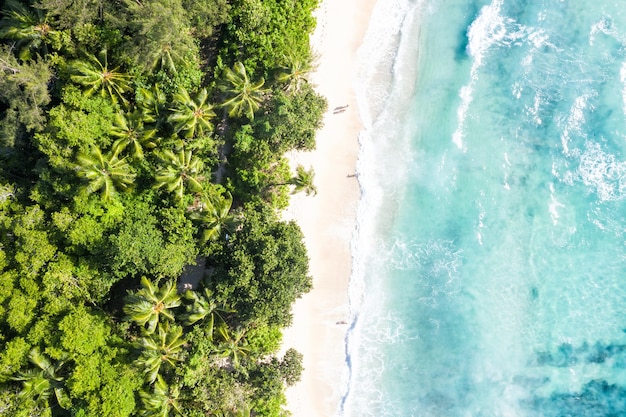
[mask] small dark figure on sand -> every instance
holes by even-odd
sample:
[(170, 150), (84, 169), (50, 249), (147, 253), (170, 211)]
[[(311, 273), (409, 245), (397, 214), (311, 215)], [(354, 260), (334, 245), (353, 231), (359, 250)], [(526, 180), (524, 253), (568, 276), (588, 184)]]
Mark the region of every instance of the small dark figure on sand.
[(349, 106), (350, 105), (345, 105), (343, 106), (339, 106), (334, 108), (333, 113), (334, 114), (336, 114), (344, 112)]

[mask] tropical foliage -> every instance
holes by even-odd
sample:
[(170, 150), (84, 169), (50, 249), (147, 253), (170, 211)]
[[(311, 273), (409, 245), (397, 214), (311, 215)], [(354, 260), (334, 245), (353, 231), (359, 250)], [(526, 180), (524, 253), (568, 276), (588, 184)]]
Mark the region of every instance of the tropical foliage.
[(7, 0), (0, 5), (0, 415), (65, 417), (138, 416), (284, 416), (285, 387), (299, 379), (302, 356), (290, 349), (283, 359), (278, 357), (282, 327), (290, 324), (292, 302), (311, 288), (306, 251), (298, 225), (281, 220), (280, 209), (288, 204), (290, 191), (315, 192), (312, 170), (298, 169), (292, 175), (285, 154), (291, 150), (311, 150), (327, 104), (305, 80), (312, 65), (308, 40), (315, 23), (311, 13), (318, 0), (115, 0)]
[(153, 334), (160, 320), (174, 320), (172, 309), (180, 305), (180, 297), (174, 285), (173, 281), (168, 281), (160, 288), (158, 287), (144, 276), (141, 279), (142, 288), (135, 293), (131, 293), (127, 298), (124, 310), (130, 319), (142, 326), (146, 326), (144, 329), (147, 334)]
[(225, 324), (217, 328), (220, 336), (220, 341), (217, 348), (217, 353), (221, 356), (229, 359), (235, 368), (239, 368), (241, 365), (241, 359), (247, 357), (250, 351), (251, 350), (247, 348), (245, 338), (245, 330), (242, 328), (238, 328), (232, 332)]
[(125, 45), (133, 60), (145, 71), (164, 71), (174, 75), (179, 69), (183, 69), (186, 60), (192, 61), (197, 59), (197, 40), (192, 37), (190, 23), (185, 21), (186, 10), (180, 0), (140, 2), (132, 0), (125, 0), (124, 3), (128, 11), (133, 17), (129, 23), (128, 30), (133, 36), (132, 41)]
[(164, 163), (157, 172), (155, 178), (157, 182), (156, 188), (164, 187), (170, 192), (175, 194), (178, 200), (182, 200), (185, 189), (198, 192), (203, 190), (202, 184), (203, 178), (202, 174), (203, 170), (203, 162), (192, 154), (192, 152), (181, 149), (177, 154), (169, 150), (165, 150), (162, 154), (161, 158)]
[(212, 339), (215, 320), (218, 319), (218, 322), (221, 326), (225, 321), (223, 314), (235, 312), (233, 310), (219, 306), (213, 296), (212, 291), (205, 287), (204, 292), (204, 296), (195, 291), (186, 291), (184, 297), (193, 303), (186, 305), (187, 313), (185, 316), (185, 321), (187, 325), (192, 325), (201, 320), (208, 320), (204, 325), (208, 336)]
[(126, 190), (132, 185), (135, 175), (132, 173), (130, 165), (126, 162), (125, 158), (119, 159), (116, 151), (103, 155), (99, 148), (94, 147), (90, 153), (82, 153), (77, 156), (78, 164), (76, 168), (78, 175), (88, 181), (85, 189), (88, 193), (92, 193), (101, 190), (102, 197), (106, 200), (111, 198), (119, 190)]
[(48, 87), (54, 73), (47, 62), (41, 61), (32, 61), (24, 62), (14, 55), (12, 47), (4, 44), (0, 49), (0, 105), (2, 118), (0, 120), (0, 147), (6, 150), (18, 148), (24, 144), (29, 133), (42, 130), (46, 122), (45, 108), (50, 103), (51, 99)]
[(173, 125), (176, 133), (183, 132), (185, 137), (189, 138), (211, 132), (213, 128), (211, 121), (215, 116), (212, 105), (207, 102), (208, 98), (207, 90), (203, 88), (194, 99), (190, 97), (186, 89), (181, 87), (178, 93), (173, 96), (174, 106), (171, 110), (172, 112), (169, 118)]
[(99, 91), (102, 96), (107, 95), (115, 102), (120, 100), (126, 104), (127, 101), (123, 94), (131, 89), (129, 83), (130, 77), (126, 74), (120, 72), (119, 67), (110, 68), (108, 61), (108, 51), (105, 49), (100, 51), (98, 57), (91, 55), (87, 55), (86, 59), (73, 62), (71, 66), (72, 75), (71, 80), (85, 87), (87, 95)]
[(138, 343), (141, 353), (136, 362), (144, 369), (147, 381), (152, 384), (156, 381), (163, 366), (168, 366), (171, 368), (175, 368), (178, 362), (182, 360), (183, 346), (186, 342), (182, 337), (182, 328), (178, 326), (170, 327), (170, 324), (159, 325), (155, 334), (145, 336), (140, 339)]
[(23, 382), (23, 389), (19, 392), (19, 396), (26, 401), (31, 401), (35, 405), (44, 408), (52, 408), (55, 404), (67, 410), (71, 405), (68, 395), (64, 388), (63, 379), (59, 372), (64, 363), (63, 361), (53, 362), (39, 351), (37, 348), (33, 348), (28, 355), (29, 362), (37, 369), (32, 368), (20, 373), (12, 379)]
[(281, 67), (281, 70), (276, 79), (280, 82), (285, 83), (285, 90), (291, 93), (296, 93), (300, 91), (303, 84), (308, 83), (308, 76), (314, 69), (311, 57), (300, 58), (292, 53), (285, 54), (284, 63)]
[(197, 202), (192, 208), (193, 211), (190, 216), (193, 220), (198, 220), (200, 225), (202, 241), (204, 242), (217, 239), (224, 234), (233, 234), (238, 226), (238, 219), (236, 215), (231, 213), (231, 209), (233, 201), (231, 194), (225, 196), (220, 194), (212, 195), (205, 192), (200, 194)]
[(255, 82), (251, 82), (244, 66), (241, 62), (236, 62), (232, 69), (226, 69), (225, 76), (227, 83), (222, 87), (228, 97), (229, 98), (221, 104), (228, 109), (230, 117), (240, 117), (245, 115), (249, 119), (253, 119), (256, 111), (260, 108), (266, 92), (263, 88), (265, 82), (262, 78)]
[(0, 20), (0, 37), (14, 41), (14, 46), (18, 49), (20, 59), (27, 61), (33, 58), (33, 53), (46, 57), (52, 44), (58, 44), (61, 34), (52, 27), (47, 14), (40, 9), (32, 9), (15, 0), (8, 0), (2, 13), (3, 17)]
[(160, 375), (158, 375), (153, 386), (153, 391), (144, 391), (140, 392), (143, 403), (143, 407), (142, 416), (151, 417), (165, 417), (170, 416), (183, 415), (181, 411), (181, 407), (177, 400), (179, 395), (176, 389), (171, 389)]
[(113, 125), (110, 131), (111, 136), (117, 138), (112, 146), (115, 153), (120, 153), (129, 148), (130, 154), (133, 158), (144, 158), (144, 149), (154, 149), (157, 145), (157, 140), (155, 136), (158, 131), (154, 128), (147, 127), (146, 123), (151, 119), (140, 112), (136, 111), (131, 113), (127, 113), (117, 112)]
[(306, 170), (301, 164), (296, 167), (296, 175), (289, 180), (287, 183), (294, 186), (292, 194), (300, 192), (304, 192), (307, 196), (312, 194), (315, 195), (317, 194), (317, 189), (313, 182), (314, 178), (314, 174), (313, 169)]
[(138, 89), (138, 99), (137, 104), (143, 121), (147, 123), (157, 123), (166, 103), (167, 98), (160, 88), (158, 84), (154, 84), (151, 89), (143, 87)]

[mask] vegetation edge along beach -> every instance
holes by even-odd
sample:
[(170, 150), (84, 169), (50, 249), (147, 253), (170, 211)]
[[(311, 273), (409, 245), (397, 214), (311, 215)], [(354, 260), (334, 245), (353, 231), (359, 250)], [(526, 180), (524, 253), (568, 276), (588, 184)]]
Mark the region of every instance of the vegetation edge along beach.
[(55, 0), (29, 1), (6, 0), (1, 9), (0, 28), (0, 416), (285, 416), (285, 387), (297, 382), (302, 371), (302, 355), (293, 348), (278, 356), (283, 328), (292, 323), (291, 304), (313, 286), (302, 233), (297, 223), (280, 219), (292, 192), (314, 193), (313, 171), (304, 165), (290, 169), (286, 152), (312, 150), (328, 103), (306, 80), (315, 63), (308, 39), (314, 28), (317, 0), (119, 0), (114, 2)]

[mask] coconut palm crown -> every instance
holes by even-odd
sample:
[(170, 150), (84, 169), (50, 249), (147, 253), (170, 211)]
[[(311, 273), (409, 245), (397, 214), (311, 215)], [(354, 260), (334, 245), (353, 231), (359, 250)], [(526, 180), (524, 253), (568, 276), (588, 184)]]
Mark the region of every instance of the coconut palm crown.
[(98, 57), (91, 55), (87, 55), (87, 60), (74, 61), (70, 67), (72, 74), (70, 77), (72, 81), (87, 87), (86, 93), (89, 94), (99, 91), (102, 96), (109, 96), (115, 102), (121, 101), (126, 104), (129, 101), (124, 97), (124, 93), (130, 90), (130, 76), (119, 71), (119, 67), (109, 68), (107, 49), (100, 52)]
[(201, 241), (205, 242), (218, 239), (223, 233), (234, 233), (239, 220), (236, 215), (232, 214), (231, 210), (233, 199), (231, 193), (211, 195), (207, 195), (207, 193), (202, 193), (190, 216), (193, 219), (199, 221), (202, 230)]
[(146, 120), (142, 112), (136, 111), (131, 113), (116, 113), (114, 120), (113, 125), (109, 132), (111, 136), (115, 137), (116, 139), (112, 146), (116, 153), (122, 152), (128, 148), (133, 159), (142, 159), (144, 155), (144, 149), (151, 149), (157, 147), (157, 139), (155, 138), (157, 130), (145, 125)]
[(317, 189), (313, 182), (314, 178), (314, 172), (312, 168), (307, 171), (302, 165), (298, 165), (296, 169), (296, 176), (292, 177), (288, 182), (289, 184), (294, 185), (294, 190), (293, 188), (292, 194), (302, 191), (304, 191), (307, 196), (312, 194), (315, 195), (317, 194)]
[(262, 88), (264, 84), (263, 77), (254, 83), (250, 81), (245, 68), (241, 62), (236, 62), (232, 69), (227, 69), (225, 73), (227, 83), (222, 86), (222, 90), (226, 93), (228, 97), (226, 101), (221, 105), (229, 110), (229, 116), (234, 117), (240, 117), (245, 115), (248, 119), (252, 120), (256, 111), (259, 109), (267, 90)]
[(160, 320), (165, 319), (170, 321), (174, 321), (174, 316), (172, 309), (181, 305), (181, 298), (177, 291), (173, 281), (169, 280), (160, 288), (144, 276), (141, 279), (142, 288), (126, 297), (126, 303), (124, 307), (124, 312), (128, 315), (130, 319), (143, 327), (144, 331), (148, 334), (154, 333)]
[(281, 70), (277, 77), (277, 81), (285, 84), (284, 90), (290, 93), (296, 93), (299, 91), (303, 84), (308, 83), (308, 75), (316, 68), (311, 62), (311, 58), (299, 58), (292, 54), (284, 54), (284, 63), (281, 67)]
[(138, 346), (141, 350), (141, 354), (137, 360), (138, 364), (143, 367), (146, 374), (146, 380), (151, 384), (156, 381), (163, 365), (171, 368), (175, 368), (178, 362), (182, 361), (183, 347), (186, 342), (182, 336), (182, 328), (179, 326), (173, 326), (158, 324), (156, 332), (141, 338), (138, 342)]
[(174, 125), (175, 133), (183, 132), (186, 138), (191, 138), (198, 135), (203, 135), (214, 130), (211, 121), (215, 116), (212, 105), (208, 101), (208, 94), (205, 88), (201, 89), (195, 97), (192, 99), (187, 90), (181, 87), (178, 92), (174, 95), (174, 106), (169, 110), (173, 111), (168, 120)]
[(19, 50), (19, 56), (24, 62), (32, 59), (32, 51), (41, 52), (41, 55), (45, 57), (48, 52), (48, 46), (53, 42), (59, 40), (59, 32), (55, 31), (48, 20), (48, 16), (39, 9), (29, 9), (20, 2), (13, 0), (8, 0), (4, 8), (1, 13), (4, 16), (0, 20), (0, 38), (9, 39), (15, 41), (15, 45)]
[(192, 302), (186, 306), (185, 324), (190, 325), (194, 324), (199, 321), (206, 320), (205, 324), (206, 334), (212, 337), (215, 323), (217, 319), (218, 327), (226, 323), (222, 314), (227, 313), (232, 313), (235, 311), (220, 305), (216, 302), (211, 290), (205, 288), (202, 295), (195, 291), (187, 290), (183, 296)]
[(85, 188), (88, 194), (101, 190), (103, 199), (108, 200), (119, 191), (128, 190), (133, 183), (135, 176), (125, 158), (119, 159), (116, 151), (103, 154), (99, 148), (93, 147), (90, 153), (79, 153), (76, 168), (77, 174), (88, 182)]
[(162, 151), (161, 158), (165, 163), (157, 172), (155, 178), (156, 182), (155, 188), (165, 187), (170, 192), (174, 193), (179, 201), (183, 201), (184, 189), (189, 188), (193, 191), (198, 192), (202, 191), (201, 179), (202, 180), (203, 161), (193, 155), (192, 152), (182, 149), (176, 154), (169, 150)]
[(64, 387), (64, 379), (59, 374), (60, 369), (64, 366), (65, 361), (52, 361), (47, 357), (37, 348), (33, 348), (29, 353), (28, 358), (30, 363), (34, 365), (38, 369), (31, 369), (20, 373), (11, 379), (18, 381), (22, 381), (23, 387), (19, 394), (20, 398), (33, 400), (36, 404), (45, 408), (50, 408), (55, 404), (51, 404), (52, 397), (61, 408), (68, 409), (71, 407), (71, 401)]
[(174, 387), (170, 387), (160, 375), (157, 375), (152, 392), (140, 391), (140, 396), (143, 403), (143, 408), (141, 416), (146, 417), (156, 417), (183, 416), (181, 407), (178, 401), (179, 391)]

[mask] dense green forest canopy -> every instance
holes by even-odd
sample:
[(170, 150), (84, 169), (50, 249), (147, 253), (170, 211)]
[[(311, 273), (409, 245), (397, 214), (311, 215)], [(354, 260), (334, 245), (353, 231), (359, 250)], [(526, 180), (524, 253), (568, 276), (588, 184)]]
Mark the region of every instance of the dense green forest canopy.
[(300, 379), (301, 355), (293, 349), (278, 357), (282, 328), (291, 323), (291, 303), (311, 288), (307, 256), (299, 226), (279, 218), (292, 191), (314, 192), (313, 173), (300, 167), (292, 173), (285, 152), (312, 149), (327, 103), (305, 80), (314, 63), (308, 40), (315, 23), (312, 13), (319, 0), (5, 0), (0, 7), (0, 416), (118, 417), (131, 416), (284, 416), (284, 388)]

